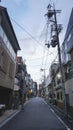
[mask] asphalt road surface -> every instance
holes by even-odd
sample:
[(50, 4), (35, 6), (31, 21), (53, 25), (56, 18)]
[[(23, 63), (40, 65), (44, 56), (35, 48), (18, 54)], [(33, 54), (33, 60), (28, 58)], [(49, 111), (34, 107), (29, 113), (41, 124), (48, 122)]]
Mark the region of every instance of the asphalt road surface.
[(54, 112), (51, 107), (46, 104), (46, 103), (42, 98), (36, 97), (37, 98), (33, 98), (28, 101), (24, 106), (24, 110), (20, 111), (17, 115), (10, 120), (3, 126), (0, 129), (1, 130), (67, 130), (67, 129), (64, 123), (60, 119)]

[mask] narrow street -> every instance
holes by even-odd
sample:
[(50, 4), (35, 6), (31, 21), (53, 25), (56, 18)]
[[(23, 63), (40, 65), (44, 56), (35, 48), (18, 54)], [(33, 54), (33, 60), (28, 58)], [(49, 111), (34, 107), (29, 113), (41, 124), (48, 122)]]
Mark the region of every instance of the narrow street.
[(3, 126), (0, 129), (1, 130), (67, 130), (66, 126), (58, 116), (54, 113), (52, 108), (46, 104), (46, 102), (41, 98), (38, 97), (30, 99), (26, 104), (25, 102), (24, 108), (25, 109), (21, 111), (14, 117)]
[(6, 0), (0, 0), (0, 130), (73, 130), (73, 1), (71, 0), (68, 2), (65, 0), (24, 0), (12, 0), (14, 1)]

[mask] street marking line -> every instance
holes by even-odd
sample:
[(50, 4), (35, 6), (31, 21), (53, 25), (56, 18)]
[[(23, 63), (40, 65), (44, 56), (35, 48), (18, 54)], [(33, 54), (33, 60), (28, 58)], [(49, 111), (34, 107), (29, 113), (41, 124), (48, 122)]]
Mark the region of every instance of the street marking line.
[(63, 115), (65, 114), (63, 113), (56, 108), (54, 106), (55, 111)]
[(53, 109), (46, 103), (47, 102), (43, 100), (43, 101), (50, 109), (53, 113), (55, 113)]
[(0, 128), (4, 125), (16, 115), (20, 112), (20, 110), (18, 111), (13, 114), (11, 114), (13, 115), (9, 117), (0, 124)]
[(42, 101), (46, 104), (46, 106), (47, 104), (50, 109), (60, 121), (66, 128), (67, 130), (71, 130), (63, 121), (55, 112), (51, 107), (52, 106), (50, 106), (44, 101)]
[(47, 101), (41, 100), (47, 105), (49, 105), (45, 102)]
[[(0, 128), (4, 125), (11, 119), (21, 111), (22, 110), (19, 110), (13, 114), (3, 121), (1, 122), (0, 127)], [(24, 107), (27, 103), (28, 104), (29, 101), (28, 100), (25, 104), (24, 102)]]
[(50, 108), (50, 107), (47, 103), (46, 101), (42, 100), (46, 105)]
[(58, 115), (56, 115), (57, 117), (60, 121), (66, 128), (67, 130), (71, 130), (64, 122)]
[(55, 113), (53, 109), (51, 107), (50, 110), (54, 113)]

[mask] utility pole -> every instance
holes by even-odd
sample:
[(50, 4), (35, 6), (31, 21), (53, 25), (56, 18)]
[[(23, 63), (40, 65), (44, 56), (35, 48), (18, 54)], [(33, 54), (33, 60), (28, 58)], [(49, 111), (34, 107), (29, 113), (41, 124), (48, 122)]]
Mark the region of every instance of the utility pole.
[[(51, 39), (52, 37), (51, 42), (52, 43), (48, 44), (50, 43), (46, 44), (49, 48), (51, 44), (53, 48), (54, 47), (57, 45), (58, 49), (58, 54), (59, 62), (59, 66), (61, 74), (62, 82), (62, 88), (64, 95), (64, 102), (65, 116), (67, 116), (67, 111), (66, 100), (65, 87), (63, 74), (63, 70), (62, 66), (61, 57), (60, 45), (59, 38), (59, 34), (61, 31), (61, 27), (62, 29), (61, 25), (58, 25), (57, 23), (57, 19), (56, 14), (61, 12), (61, 10), (55, 10), (55, 6), (54, 3), (52, 7), (50, 4), (49, 4), (47, 8), (48, 10), (47, 14), (46, 14), (48, 18), (48, 20), (52, 23), (53, 23), (51, 27), (52, 27), (51, 30)], [(52, 32), (54, 32), (53, 34), (52, 36)]]
[(45, 96), (45, 67), (43, 70), (42, 68), (39, 70), (44, 72), (44, 76), (43, 87), (43, 93)]

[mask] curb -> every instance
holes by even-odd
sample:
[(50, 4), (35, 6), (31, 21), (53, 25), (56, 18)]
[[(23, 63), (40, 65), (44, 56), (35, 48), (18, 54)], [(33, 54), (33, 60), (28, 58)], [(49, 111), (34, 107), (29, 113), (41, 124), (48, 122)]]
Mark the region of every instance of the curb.
[[(9, 114), (9, 116), (8, 116), (1, 121), (0, 122), (0, 128), (4, 125), (11, 119), (21, 111), (22, 111), (21, 106), (22, 105), (20, 105), (19, 109), (14, 111), (13, 113)], [(28, 102), (27, 100), (24, 104), (24, 107)], [(24, 109), (23, 108), (23, 110), (24, 110)]]
[[(47, 104), (49, 104), (53, 109), (53, 107), (61, 113), (64, 114), (64, 111), (60, 108), (59, 107), (48, 102)], [(67, 118), (68, 116), (68, 120), (71, 120), (73, 123), (73, 117), (71, 117), (68, 113)], [(47, 101), (46, 100), (46, 102), (47, 102)]]
[(4, 125), (11, 119), (20, 112), (20, 110), (16, 110), (15, 112), (11, 114), (2, 121), (0, 123), (0, 128)]
[[(64, 111), (59, 108), (60, 107), (55, 106), (55, 108), (59, 110), (60, 112), (64, 114)], [(69, 114), (67, 115), (68, 117), (69, 118), (72, 120), (73, 120), (73, 116), (72, 118)]]
[[(53, 107), (61, 113), (64, 114), (64, 111), (61, 109), (59, 107), (50, 105), (52, 107)], [(69, 122), (73, 122), (73, 117), (71, 117), (68, 113), (67, 118), (67, 119)]]

